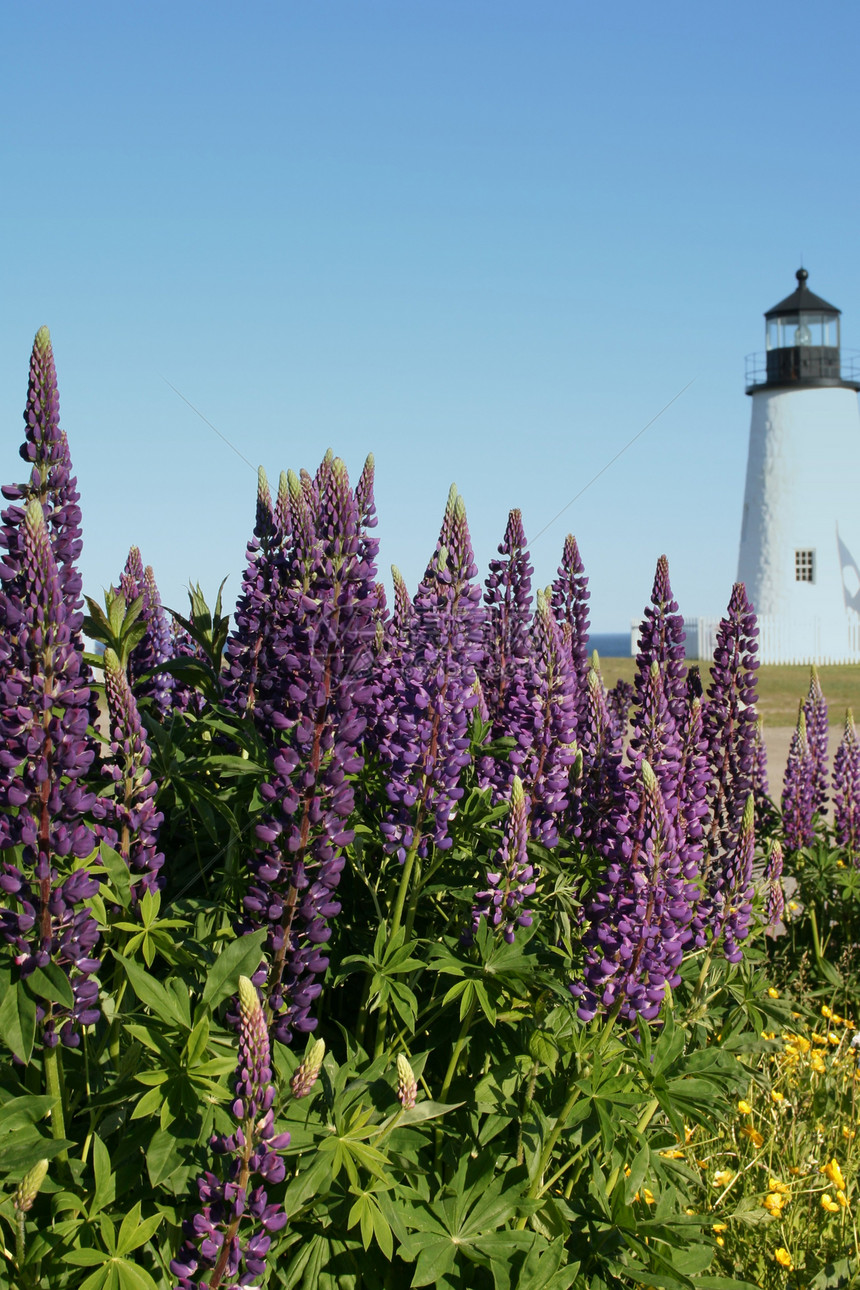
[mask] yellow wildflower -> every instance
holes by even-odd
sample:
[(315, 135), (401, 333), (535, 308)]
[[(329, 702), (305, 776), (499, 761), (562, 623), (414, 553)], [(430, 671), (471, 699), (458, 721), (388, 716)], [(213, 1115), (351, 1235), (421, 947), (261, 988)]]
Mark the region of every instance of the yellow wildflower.
[(773, 987), (769, 987), (767, 991), (768, 996), (773, 999), (777, 999), (780, 997), (779, 992)]
[(839, 1044), (840, 1040), (838, 1036), (834, 1033), (830, 1032), (827, 1037), (829, 1043), (834, 1046)]
[(821, 1170), (838, 1190), (845, 1191), (846, 1187), (845, 1180), (840, 1167), (836, 1159), (832, 1158)]
[(756, 1149), (760, 1147), (764, 1144), (764, 1139), (761, 1133), (751, 1126), (745, 1126), (741, 1129), (741, 1133), (749, 1138)]
[(761, 1204), (773, 1217), (778, 1218), (782, 1217), (782, 1211), (786, 1201), (785, 1197), (780, 1193), (776, 1192), (772, 1192), (767, 1194)]
[(647, 1205), (653, 1205), (656, 1203), (654, 1195), (647, 1187), (643, 1187), (642, 1192), (642, 1197)]
[(743, 1099), (740, 1099), (737, 1104), (737, 1109), (741, 1114), (750, 1115), (754, 1112), (749, 1102)]
[(685, 1156), (683, 1151), (676, 1149), (670, 1149), (659, 1152), (659, 1155), (664, 1158), (673, 1159), (684, 1159)]
[(790, 1271), (794, 1269), (793, 1261), (788, 1250), (784, 1247), (778, 1247), (774, 1253), (774, 1257), (775, 1261), (785, 1268)]
[(838, 1212), (840, 1207), (838, 1203), (834, 1201), (828, 1193), (824, 1193), (821, 1197), (821, 1208), (830, 1213)]
[(851, 1141), (856, 1136), (855, 1131), (847, 1128), (847, 1126), (842, 1126), (842, 1134), (846, 1141)]
[(821, 1014), (823, 1018), (830, 1019), (834, 1017), (832, 1010), (828, 1005), (822, 1005), (821, 1010)]
[(762, 1039), (769, 1041), (774, 1040), (776, 1036), (774, 1032), (762, 1032)]
[(788, 1172), (793, 1176), (798, 1176), (802, 1173), (800, 1167), (796, 1166), (788, 1167)]
[(717, 1236), (716, 1241), (717, 1245), (724, 1248), (725, 1242), (724, 1238), (720, 1235), (721, 1236)]
[(688, 1216), (692, 1216), (696, 1214), (696, 1210), (692, 1208), (686, 1208), (685, 1212)]
[(770, 1177), (768, 1185), (771, 1192), (781, 1193), (789, 1196), (791, 1191), (790, 1185), (783, 1182), (773, 1177)]
[(717, 1170), (714, 1175), (713, 1184), (716, 1188), (726, 1187), (734, 1180), (735, 1174), (728, 1170)]
[(810, 1064), (811, 1068), (815, 1073), (822, 1074), (826, 1073), (826, 1065), (822, 1057), (819, 1053), (815, 1053), (810, 1059)]
[(715, 1223), (712, 1230), (716, 1233), (720, 1233), (728, 1230), (728, 1225), (725, 1223)]
[(812, 1041), (814, 1044), (823, 1045), (827, 1044), (828, 1040), (827, 1035), (822, 1035), (815, 1032), (812, 1037)]
[(778, 1105), (785, 1101), (784, 1095), (779, 1090), (771, 1090), (770, 1097), (773, 1102)]

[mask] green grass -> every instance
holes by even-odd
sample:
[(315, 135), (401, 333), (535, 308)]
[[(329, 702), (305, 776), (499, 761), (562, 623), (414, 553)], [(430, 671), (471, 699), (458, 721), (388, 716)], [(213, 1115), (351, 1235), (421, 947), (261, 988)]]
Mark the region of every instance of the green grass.
[[(767, 727), (792, 726), (796, 723), (799, 702), (805, 697), (809, 686), (810, 670), (807, 665), (763, 665), (758, 672), (759, 709)], [(828, 704), (830, 725), (841, 726), (847, 706), (853, 708), (856, 720), (860, 721), (860, 664), (823, 666), (818, 669), (823, 692)], [(611, 688), (620, 677), (631, 682), (635, 671), (635, 660), (631, 658), (609, 658), (600, 660), (604, 683)], [(703, 684), (706, 688), (710, 675), (710, 663), (700, 663)]]

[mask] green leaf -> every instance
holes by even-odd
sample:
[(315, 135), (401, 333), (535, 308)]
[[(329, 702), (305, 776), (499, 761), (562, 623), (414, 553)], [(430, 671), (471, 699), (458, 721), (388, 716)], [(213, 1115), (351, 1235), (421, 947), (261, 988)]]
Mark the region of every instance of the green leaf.
[(114, 950), (114, 957), (122, 964), (134, 992), (140, 1001), (152, 1009), (156, 1016), (168, 1024), (185, 1028), (185, 1022), (175, 1000), (164, 986), (132, 959), (128, 959)]
[(147, 1271), (143, 1268), (123, 1260), (115, 1265), (118, 1273), (120, 1290), (158, 1290), (158, 1286)]
[(36, 1003), (27, 991), (22, 981), (9, 983), (0, 1005), (0, 1036), (6, 1045), (26, 1066), (29, 1062), (32, 1054), (36, 1025)]
[(44, 968), (36, 968), (26, 977), (26, 985), (29, 992), (38, 998), (63, 1005), (70, 1008), (74, 1006), (74, 995), (67, 975), (59, 965), (50, 961)]
[(109, 1151), (98, 1134), (94, 1134), (92, 1139), (93, 1155), (93, 1165), (95, 1185), (93, 1198), (89, 1212), (91, 1218), (107, 1205), (112, 1203), (116, 1197), (116, 1179), (112, 1172)]
[(64, 1252), (62, 1260), (75, 1266), (101, 1266), (111, 1257), (103, 1251), (86, 1247), (82, 1247)]
[(116, 1255), (123, 1256), (146, 1243), (157, 1229), (162, 1220), (162, 1215), (158, 1214), (141, 1221), (141, 1204), (139, 1200), (133, 1208), (124, 1217), (117, 1240)]
[(113, 848), (102, 841), (99, 849), (102, 862), (110, 880), (112, 888), (124, 909), (129, 910), (131, 906), (131, 877), (128, 865), (122, 856)]
[(213, 1010), (225, 999), (238, 991), (238, 979), (240, 975), (250, 976), (257, 970), (263, 958), (262, 943), (268, 933), (264, 929), (237, 938), (221, 953), (210, 971), (202, 996), (202, 1002)]
[(150, 1181), (154, 1187), (164, 1181), (182, 1165), (183, 1159), (179, 1143), (175, 1135), (168, 1130), (158, 1130), (153, 1136), (146, 1154), (147, 1165)]

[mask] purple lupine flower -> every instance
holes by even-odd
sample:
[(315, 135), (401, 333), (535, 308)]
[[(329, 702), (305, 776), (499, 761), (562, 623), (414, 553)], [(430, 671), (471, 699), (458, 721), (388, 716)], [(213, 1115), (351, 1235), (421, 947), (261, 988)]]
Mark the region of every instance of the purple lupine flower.
[(764, 871), (763, 880), (766, 894), (765, 899), (765, 922), (769, 933), (774, 934), (783, 916), (785, 904), (785, 898), (782, 884), (783, 862), (782, 848), (778, 840), (773, 840), (768, 861)]
[(680, 981), (678, 969), (691, 934), (693, 885), (684, 879), (677, 850), (677, 834), (664, 806), (657, 777), (646, 760), (640, 763), (638, 783), (627, 786), (614, 829), (607, 834), (606, 856), (609, 863), (602, 884), (585, 906), (588, 925), (582, 940), (586, 951), (582, 981), (572, 984), (571, 993), (579, 1000), (578, 1013), (583, 1020), (591, 1020), (599, 1010), (616, 1011), (632, 1022), (639, 1016), (652, 1021), (659, 1013), (668, 986), (675, 987)]
[(246, 977), (239, 977), (239, 1053), (231, 1111), (238, 1127), (230, 1136), (213, 1136), (210, 1145), (214, 1154), (226, 1159), (223, 1179), (208, 1170), (197, 1181), (201, 1209), (183, 1224), (184, 1242), (169, 1266), (177, 1281), (177, 1290), (219, 1290), (220, 1286), (243, 1287), (254, 1285), (265, 1275), (272, 1236), (286, 1225), (287, 1217), (282, 1205), (268, 1202), (266, 1186), (281, 1183), (287, 1173), (281, 1154), (289, 1144), (290, 1133), (275, 1134), (273, 1108), (274, 1097), (269, 1040), (265, 1018), (253, 983)]
[(530, 719), (524, 729), (530, 738), (530, 753), (522, 760), (520, 773), (531, 802), (531, 836), (551, 848), (558, 842), (558, 821), (569, 805), (569, 785), (571, 769), (576, 758), (576, 677), (569, 654), (563, 648), (548, 594), (539, 591), (532, 632), (532, 663), (527, 690)]
[[(664, 689), (664, 674), (657, 659), (652, 660), (646, 674), (643, 659), (639, 658), (637, 665), (637, 701), (633, 713), (633, 727), (628, 752), (631, 764), (635, 769), (644, 759), (657, 776), (665, 809), (673, 821), (677, 812), (681, 749), (676, 721)], [(622, 772), (622, 778), (633, 776), (629, 769)]]
[(608, 827), (612, 810), (619, 797), (620, 781), (621, 744), (616, 740), (606, 703), (605, 692), (599, 668), (599, 661), (595, 650), (586, 685), (586, 702), (581, 720), (578, 741), (582, 759), (582, 770), (579, 799), (581, 814), (580, 834), (571, 828), (573, 835), (598, 845), (604, 829)]
[(87, 730), (91, 696), (74, 628), (77, 615), (65, 602), (63, 587), (41, 504), (33, 497), (25, 508), (23, 523), (0, 537), (5, 552), (0, 570), (0, 760), (4, 772), (0, 790), (1, 850), (7, 857), (0, 866), (0, 891), (8, 904), (0, 912), (0, 936), (13, 947), (23, 977), (53, 961), (68, 975), (75, 999), (71, 1010), (56, 1004), (38, 1012), (49, 1047), (61, 1039), (71, 1047), (80, 1043), (79, 1028), (99, 1020), (96, 956), (99, 928), (85, 902), (99, 890), (96, 878), (75, 863), (92, 855), (98, 841), (84, 819), (96, 799), (83, 785), (95, 755), (95, 745)]
[(481, 681), (485, 699), (492, 719), (504, 714), (506, 693), (529, 658), (529, 626), (531, 618), (531, 576), (533, 572), (520, 511), (516, 509), (510, 511), (503, 540), (498, 547), (499, 558), (491, 560), (485, 585), (484, 602), (486, 607), (485, 628), (485, 656), (483, 661)]
[[(59, 399), (56, 372), (50, 334), (47, 327), (41, 327), (36, 335), (31, 353), (27, 403), (24, 414), (25, 440), (20, 449), (20, 456), (33, 467), (27, 484), (3, 486), (2, 493), (8, 499), (25, 503), (34, 498), (40, 502), (56, 563), (58, 576), (72, 635), (77, 637), (83, 622), (81, 588), (82, 584), (76, 563), (82, 550), (81, 519), (77, 481), (73, 475), (67, 440), (59, 425)], [(3, 524), (15, 528), (23, 522), (24, 507), (14, 506), (3, 512)], [(82, 642), (76, 638), (76, 648), (83, 649)]]
[(452, 486), (437, 548), (414, 598), (407, 634), (399, 659), (383, 676), (383, 712), (379, 756), (387, 777), (387, 792), (391, 807), (381, 826), (386, 848), (403, 862), (412, 848), (424, 859), (431, 844), (443, 850), (453, 845), (448, 828), (463, 792), (459, 779), (470, 758), (469, 717), (478, 700), (474, 684), (481, 659), (483, 618), (479, 588), (472, 583), (476, 573), (463, 500)]
[(812, 776), (812, 802), (813, 814), (824, 814), (827, 810), (829, 773), (828, 764), (828, 707), (821, 688), (817, 667), (813, 664), (811, 668), (810, 685), (804, 705), (808, 746), (811, 760)]
[(164, 817), (154, 806), (157, 787), (150, 770), (151, 752), (128, 679), (115, 652), (109, 646), (104, 653), (105, 686), (111, 734), (110, 753), (102, 762), (103, 772), (112, 784), (97, 801), (93, 813), (111, 829), (111, 843), (125, 860), (130, 872), (132, 899), (136, 902), (146, 889), (154, 891), (163, 886), (162, 868), (165, 858), (158, 850), (158, 833)]
[(514, 776), (510, 792), (510, 809), (506, 822), (501, 846), (495, 857), (494, 870), (487, 873), (487, 889), (475, 893), (471, 932), (473, 937), (482, 918), (486, 919), (494, 929), (500, 929), (506, 943), (513, 943), (517, 926), (527, 927), (532, 925), (532, 916), (523, 902), (536, 891), (535, 869), (528, 859), (527, 846), (529, 831), (529, 803), (519, 776)]
[(729, 963), (738, 963), (744, 955), (738, 942), (746, 938), (752, 918), (753, 868), (755, 834), (754, 817), (754, 797), (750, 793), (745, 805), (736, 849), (729, 861), (721, 866), (718, 880), (711, 888), (713, 907), (711, 922), (714, 946), (722, 941), (723, 954)]
[(633, 684), (620, 678), (613, 688), (606, 693), (606, 704), (613, 734), (613, 740), (622, 743), (627, 734), (630, 717), (631, 709), (635, 696), (635, 690)]
[(138, 597), (142, 598), (141, 621), (147, 630), (131, 652), (128, 665), (129, 681), (138, 696), (151, 699), (160, 716), (166, 718), (172, 706), (173, 678), (166, 672), (152, 674), (155, 667), (173, 658), (173, 639), (169, 619), (163, 608), (151, 565), (144, 568), (139, 548), (131, 546), (123, 573), (120, 578), (120, 587), (127, 605), (131, 605)]
[(479, 679), (490, 725), (489, 738), (511, 737), (518, 741), (504, 760), (489, 755), (480, 758), (478, 779), (482, 787), (493, 786), (496, 801), (507, 796), (514, 775), (521, 767), (531, 746), (528, 682), (532, 667), (529, 633), (531, 617), (531, 565), (520, 511), (515, 509), (510, 512), (503, 540), (498, 547), (499, 558), (491, 560), (484, 596), (485, 609), (484, 652)]
[(576, 681), (576, 704), (578, 713), (583, 710), (586, 702), (586, 686), (589, 667), (588, 638), (590, 623), (587, 603), (590, 597), (588, 581), (575, 536), (568, 534), (565, 540), (561, 563), (551, 590), (551, 605), (571, 660)]
[[(272, 730), (272, 713), (267, 691), (274, 683), (272, 676), (271, 639), (277, 592), (278, 566), (277, 556), (282, 540), (282, 533), (272, 503), (265, 471), (259, 467), (255, 528), (246, 550), (246, 566), (234, 618), (234, 627), (226, 645), (225, 703), (238, 715), (252, 712), (264, 736)], [(278, 495), (282, 513), (288, 514), (289, 502), (283, 503)]]
[(651, 664), (656, 662), (661, 672), (663, 689), (670, 712), (677, 723), (682, 721), (686, 702), (685, 636), (683, 618), (678, 612), (678, 605), (673, 597), (669, 577), (668, 559), (662, 554), (657, 564), (650, 605), (646, 607), (640, 629), (637, 654), (637, 668), (635, 680), (636, 702), (641, 704), (643, 691), (647, 688)]
[[(172, 704), (174, 711), (185, 713), (198, 717), (202, 715), (205, 705), (205, 698), (188, 682), (177, 677), (173, 679), (172, 692)], [(171, 622), (171, 639), (170, 643), (171, 657), (178, 660), (185, 659), (205, 661), (205, 653), (182, 624), (172, 617)], [(190, 619), (193, 623), (193, 612)]]
[[(693, 695), (685, 719), (679, 731), (680, 753), (678, 768), (676, 826), (679, 838), (678, 844), (682, 873), (688, 881), (695, 882), (699, 880), (703, 868), (704, 832), (708, 817), (708, 789), (710, 781), (710, 768), (707, 753), (707, 744), (703, 735), (703, 718), (701, 700)], [(696, 945), (701, 948), (705, 943), (703, 912), (696, 897), (693, 928)]]
[(857, 863), (860, 852), (860, 748), (852, 712), (849, 708), (846, 712), (844, 734), (834, 758), (833, 773), (834, 819), (836, 842), (846, 850), (849, 859)]
[(754, 612), (747, 598), (744, 584), (738, 583), (733, 588), (727, 611), (718, 628), (710, 683), (703, 711), (703, 725), (711, 768), (711, 785), (709, 793), (710, 819), (707, 835), (708, 869), (719, 868), (720, 857), (731, 857), (736, 852), (746, 800), (754, 790), (756, 722), (756, 685), (758, 629)]
[(813, 767), (807, 739), (805, 715), (801, 704), (796, 729), (791, 740), (784, 777), (782, 798), (783, 828), (786, 845), (789, 851), (794, 851), (810, 845), (814, 840), (812, 783), (813, 779)]
[(278, 556), (278, 584), (271, 631), (271, 701), (274, 775), (260, 790), (271, 811), (256, 827), (257, 849), (248, 861), (252, 876), (244, 904), (249, 927), (267, 926), (266, 961), (255, 979), (265, 987), (267, 1008), (273, 1017), (275, 1036), (284, 1043), (316, 1026), (311, 1009), (322, 988), (317, 979), (329, 964), (322, 951), (331, 934), (329, 922), (341, 909), (334, 896), (344, 864), (342, 850), (354, 836), (346, 824), (355, 804), (351, 779), (364, 765), (357, 749), (376, 699), (372, 675), (376, 609), (375, 542), (361, 529), (359, 510), (343, 462), (335, 458), (322, 464), (318, 486), (290, 474), (291, 540)]

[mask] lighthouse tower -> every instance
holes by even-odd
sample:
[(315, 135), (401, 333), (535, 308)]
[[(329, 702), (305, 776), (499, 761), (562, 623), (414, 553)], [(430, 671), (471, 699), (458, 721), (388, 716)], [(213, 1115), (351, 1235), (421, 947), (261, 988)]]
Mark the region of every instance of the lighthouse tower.
[(760, 658), (762, 662), (843, 662), (860, 660), (860, 412), (856, 393), (860, 388), (860, 370), (842, 358), (840, 343), (840, 310), (808, 290), (806, 269), (797, 271), (797, 289), (766, 313), (766, 354), (747, 356), (746, 392), (753, 399), (738, 570), (760, 621)]

